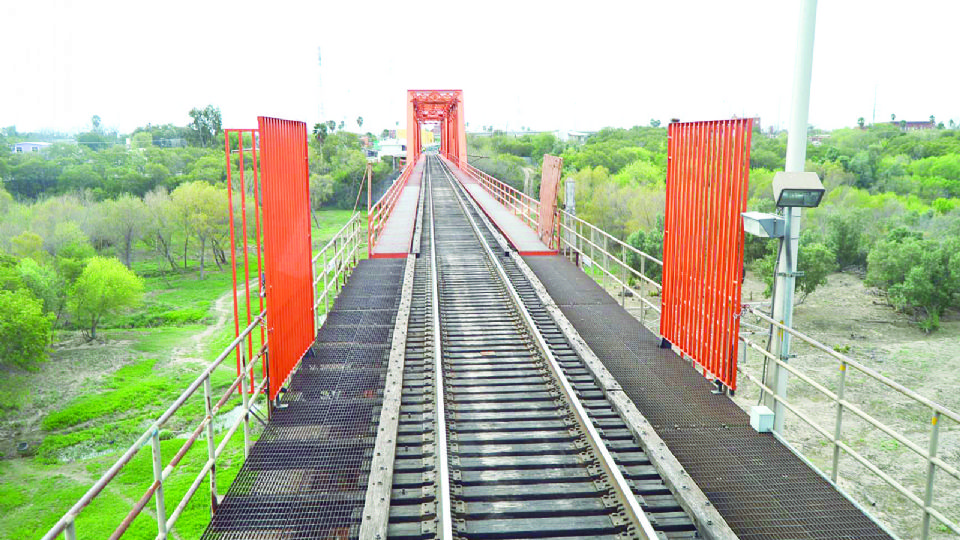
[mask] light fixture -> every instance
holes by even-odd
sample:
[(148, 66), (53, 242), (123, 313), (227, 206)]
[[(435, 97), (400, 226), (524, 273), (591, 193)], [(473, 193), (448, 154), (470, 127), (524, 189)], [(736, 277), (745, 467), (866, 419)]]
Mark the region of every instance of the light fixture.
[(773, 182), (774, 197), (777, 207), (798, 207), (811, 208), (819, 206), (825, 190), (817, 174), (812, 172), (776, 172)]

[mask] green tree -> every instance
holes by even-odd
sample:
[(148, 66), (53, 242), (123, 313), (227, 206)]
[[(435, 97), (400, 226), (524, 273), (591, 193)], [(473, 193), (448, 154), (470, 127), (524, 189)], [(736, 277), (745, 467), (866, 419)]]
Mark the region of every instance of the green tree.
[(362, 128), (363, 123), (363, 119), (362, 116), (358, 116), (357, 119), (358, 129)]
[[(800, 242), (797, 268), (801, 275), (796, 278), (796, 303), (803, 303), (809, 294), (825, 283), (829, 274), (836, 270), (836, 255), (830, 247), (823, 243), (816, 241), (812, 235), (803, 235)], [(768, 242), (768, 253), (764, 258), (758, 261), (756, 267), (757, 271), (762, 277), (767, 286), (765, 294), (769, 296), (773, 293), (774, 277), (774, 270), (779, 253), (780, 242)]]
[[(626, 243), (640, 251), (658, 259), (662, 260), (662, 252), (664, 219), (661, 215), (656, 217), (656, 224), (649, 232), (639, 229), (628, 236)], [(643, 261), (644, 257), (638, 255), (632, 251), (627, 250), (627, 263), (635, 270), (642, 273), (652, 280), (659, 282), (662, 274), (661, 266), (649, 260)]]
[(23, 258), (18, 263), (18, 270), (21, 282), (30, 290), (34, 297), (42, 301), (43, 313), (54, 313), (58, 312), (59, 302), (58, 296), (61, 289), (56, 273), (51, 267), (39, 264), (31, 258)]
[(153, 146), (153, 138), (151, 132), (140, 132), (134, 134), (131, 138), (131, 146), (134, 148), (144, 149), (149, 148)]
[(43, 241), (42, 237), (33, 232), (27, 231), (11, 239), (11, 242), (14, 254), (22, 258), (32, 258), (38, 261), (42, 259), (43, 255), (42, 249)]
[(857, 123), (860, 129), (863, 129), (865, 124), (865, 120), (864, 117), (859, 117), (857, 121)]
[(0, 364), (17, 366), (23, 368), (29, 367), (45, 359), (46, 347), (50, 339), (52, 316), (43, 314), (41, 301), (33, 297), (28, 290), (22, 289), (17, 291), (0, 290), (0, 310), (4, 315), (0, 320)]
[[(187, 261), (187, 243), (192, 235), (198, 242), (199, 269), (200, 279), (204, 278), (205, 257), (208, 247), (229, 228), (228, 208), (226, 191), (204, 182), (190, 182), (179, 185), (171, 194), (171, 207), (173, 220), (184, 235), (184, 268)], [(222, 261), (215, 257), (215, 261), (219, 267)]]
[(121, 254), (124, 265), (130, 268), (132, 264), (132, 255), (134, 243), (140, 238), (145, 225), (149, 218), (146, 206), (140, 198), (125, 193), (113, 201), (105, 201), (107, 218), (115, 244)]
[(56, 264), (58, 273), (63, 280), (67, 288), (72, 287), (83, 271), (88, 261), (96, 256), (96, 252), (87, 240), (83, 239), (82, 241), (74, 241), (62, 247), (57, 254), (56, 259)]
[(73, 287), (71, 303), (76, 320), (84, 327), (89, 340), (95, 339), (97, 328), (105, 315), (118, 313), (137, 304), (142, 296), (143, 282), (136, 274), (124, 266), (119, 260), (112, 258), (94, 257), (89, 261)]
[(899, 227), (877, 244), (868, 257), (867, 284), (881, 287), (887, 291), (891, 304), (899, 310), (911, 312), (916, 316), (922, 329), (928, 332), (938, 329), (940, 317), (948, 307), (957, 305), (960, 300), (960, 238), (952, 237), (944, 239), (941, 244), (933, 240), (924, 240), (916, 234)]
[(855, 211), (838, 212), (830, 215), (827, 222), (827, 238), (828, 244), (836, 255), (836, 261), (840, 268), (863, 265), (866, 261), (866, 254), (863, 249), (862, 240), (864, 226), (862, 213)]
[(215, 142), (217, 137), (222, 132), (222, 117), (220, 108), (209, 105), (203, 109), (194, 108), (188, 113), (192, 120), (190, 127), (201, 146), (205, 147)]
[(327, 123), (316, 123), (313, 128), (313, 134), (317, 141), (322, 144), (326, 139), (329, 127), (328, 127)]
[(68, 165), (64, 168), (57, 181), (60, 192), (71, 191), (81, 191), (94, 188), (103, 184), (103, 178), (94, 168), (91, 164), (85, 163), (81, 164)]

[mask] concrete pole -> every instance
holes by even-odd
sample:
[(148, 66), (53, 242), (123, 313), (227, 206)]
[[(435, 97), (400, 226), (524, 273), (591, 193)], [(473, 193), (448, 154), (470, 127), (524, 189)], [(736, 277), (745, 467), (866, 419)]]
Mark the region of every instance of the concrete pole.
[[(800, 13), (797, 40), (791, 114), (785, 168), (786, 172), (803, 172), (805, 165), (810, 94), (817, 0), (800, 0)], [(786, 234), (782, 242), (778, 264), (778, 273), (775, 277), (777, 298), (774, 307), (773, 318), (787, 327), (792, 327), (793, 304), (797, 269), (797, 257), (799, 244), (801, 208), (788, 207), (784, 209), (785, 227)], [(766, 385), (774, 390), (779, 397), (786, 399), (788, 372), (776, 365), (767, 370)], [(784, 332), (774, 332), (770, 351), (784, 362), (788, 362), (790, 355), (790, 335)], [(786, 407), (775, 403), (771, 396), (766, 396), (766, 404), (773, 409), (775, 414), (774, 431), (783, 434)]]

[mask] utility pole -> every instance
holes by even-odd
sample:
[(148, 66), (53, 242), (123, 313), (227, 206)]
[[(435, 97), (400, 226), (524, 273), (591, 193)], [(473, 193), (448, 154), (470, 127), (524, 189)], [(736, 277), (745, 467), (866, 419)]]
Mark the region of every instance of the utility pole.
[[(813, 52), (816, 18), (817, 0), (800, 0), (800, 12), (795, 60), (794, 81), (785, 168), (785, 172), (803, 172), (805, 165)], [(776, 287), (776, 297), (773, 309), (773, 318), (788, 328), (792, 328), (793, 304), (797, 273), (797, 260), (800, 231), (801, 209), (797, 207), (784, 207), (785, 232), (780, 251), (775, 279)], [(764, 383), (782, 398), (786, 398), (788, 371), (775, 364), (772, 370), (768, 369)], [(790, 362), (790, 335), (783, 331), (774, 331), (770, 352), (785, 362)], [(765, 396), (767, 406), (775, 411), (774, 432), (783, 433), (786, 408), (780, 403), (775, 402), (772, 396)]]
[(369, 216), (372, 205), (372, 163), (368, 161), (366, 166), (367, 190), (367, 212)]

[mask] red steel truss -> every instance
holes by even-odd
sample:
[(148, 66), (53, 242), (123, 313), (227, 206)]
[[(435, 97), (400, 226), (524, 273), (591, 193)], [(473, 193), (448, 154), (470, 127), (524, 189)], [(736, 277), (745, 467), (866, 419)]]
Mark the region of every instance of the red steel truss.
[(467, 163), (467, 147), (464, 114), (463, 90), (408, 90), (407, 97), (407, 164), (415, 164), (421, 153), (422, 144), (421, 137), (421, 124), (425, 122), (440, 122), (440, 150), (443, 155), (455, 162)]
[(708, 373), (732, 389), (736, 390), (736, 351), (740, 320), (744, 238), (741, 213), (746, 210), (752, 118), (723, 121), (674, 123), (669, 126), (668, 159), (664, 245), (663, 304), (660, 327), (661, 335), (702, 366), (706, 377)]

